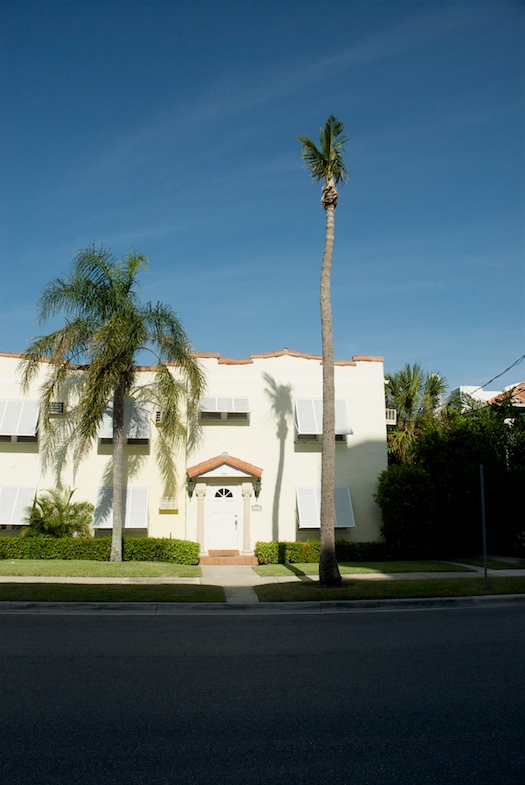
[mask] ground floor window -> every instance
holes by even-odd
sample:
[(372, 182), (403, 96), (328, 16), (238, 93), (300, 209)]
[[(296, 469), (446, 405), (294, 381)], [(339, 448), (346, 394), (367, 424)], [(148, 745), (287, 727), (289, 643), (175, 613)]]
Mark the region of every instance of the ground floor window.
[[(299, 529), (318, 529), (320, 525), (320, 510), (321, 490), (320, 486), (297, 486), (296, 491), (297, 515)], [(355, 522), (349, 486), (344, 485), (336, 485), (334, 489), (335, 521), (335, 528), (355, 527)]]

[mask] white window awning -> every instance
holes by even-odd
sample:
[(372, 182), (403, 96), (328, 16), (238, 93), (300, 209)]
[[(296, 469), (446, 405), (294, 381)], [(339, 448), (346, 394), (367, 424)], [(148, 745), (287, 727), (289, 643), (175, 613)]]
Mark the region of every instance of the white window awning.
[[(298, 525), (300, 529), (318, 529), (320, 525), (320, 510), (321, 490), (320, 486), (298, 486), (296, 492)], [(342, 485), (337, 485), (334, 489), (335, 521), (335, 528), (355, 527), (355, 523), (349, 487)]]
[(0, 435), (7, 436), (35, 436), (37, 428), (39, 415), (39, 402), (34, 400), (0, 400)]
[[(126, 401), (125, 406), (124, 423), (126, 439), (149, 439), (151, 428), (151, 403), (143, 401)], [(103, 419), (98, 432), (98, 437), (102, 439), (109, 439), (113, 438), (113, 405), (110, 404), (103, 415)]]
[(27, 508), (32, 506), (36, 493), (36, 486), (0, 486), (0, 524), (11, 524), (20, 525), (26, 523), (24, 520), (27, 512)]
[[(295, 405), (296, 426), (298, 434), (309, 434), (322, 435), (322, 413), (323, 403), (321, 398), (295, 398)], [(335, 398), (335, 435), (345, 435), (353, 433), (350, 422), (347, 403), (345, 399), (339, 399)]]
[(236, 413), (251, 413), (250, 400), (245, 397), (205, 397), (200, 400), (199, 408), (201, 412)]
[[(148, 488), (142, 487), (123, 488), (123, 528), (148, 528), (149, 493)], [(113, 528), (113, 489), (109, 487), (98, 488), (97, 499), (95, 507), (93, 528)]]

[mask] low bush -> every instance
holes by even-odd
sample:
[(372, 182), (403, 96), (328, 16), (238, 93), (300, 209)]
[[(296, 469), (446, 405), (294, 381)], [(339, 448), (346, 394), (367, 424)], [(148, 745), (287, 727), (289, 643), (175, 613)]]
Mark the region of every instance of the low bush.
[(385, 542), (369, 542), (347, 541), (336, 541), (336, 555), (339, 562), (365, 562), (384, 561), (391, 558), (391, 552)]
[[(46, 535), (26, 537), (0, 537), (0, 559), (52, 559), (108, 561), (111, 548), (111, 538), (90, 538), (66, 537), (58, 538)], [(123, 561), (159, 561), (180, 564), (199, 564), (199, 544), (190, 541), (159, 538), (134, 538), (124, 537), (123, 542)]]
[[(257, 542), (255, 548), (255, 554), (260, 564), (315, 563), (319, 561), (320, 551), (320, 541), (313, 540), (304, 542)], [(382, 542), (356, 542), (340, 540), (336, 542), (336, 553), (338, 561), (342, 562), (355, 561), (381, 561), (389, 558), (389, 551), (386, 544)]]

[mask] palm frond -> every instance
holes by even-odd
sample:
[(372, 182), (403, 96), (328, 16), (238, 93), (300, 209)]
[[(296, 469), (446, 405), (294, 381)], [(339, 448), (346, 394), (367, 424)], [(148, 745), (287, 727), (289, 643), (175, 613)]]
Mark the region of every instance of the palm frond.
[(335, 183), (344, 182), (348, 179), (348, 171), (346, 166), (344, 149), (348, 139), (344, 132), (344, 124), (331, 115), (327, 121), (324, 128), (320, 128), (320, 144), (319, 149), (308, 136), (296, 136), (302, 145), (302, 156), (306, 168), (314, 181), (321, 181), (333, 177)]

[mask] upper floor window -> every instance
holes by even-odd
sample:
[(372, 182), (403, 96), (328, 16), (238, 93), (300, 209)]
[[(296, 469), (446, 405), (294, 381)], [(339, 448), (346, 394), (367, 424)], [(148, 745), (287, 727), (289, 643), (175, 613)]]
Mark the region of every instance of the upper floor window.
[(0, 440), (3, 442), (24, 442), (35, 443), (37, 440), (37, 431), (39, 415), (39, 402), (34, 400), (0, 400)]
[[(127, 444), (144, 445), (149, 444), (151, 424), (151, 403), (142, 401), (127, 401), (125, 404), (124, 421), (124, 428)], [(103, 415), (103, 419), (98, 432), (98, 436), (102, 444), (111, 444), (113, 439), (113, 407), (111, 403)]]
[[(295, 398), (295, 407), (296, 440), (302, 442), (320, 442), (322, 437), (322, 398)], [(350, 423), (346, 399), (335, 398), (335, 442), (346, 442), (346, 436), (353, 433)]]
[(201, 421), (225, 421), (248, 422), (250, 413), (250, 402), (248, 398), (223, 397), (206, 397), (201, 399), (199, 406), (199, 414)]

